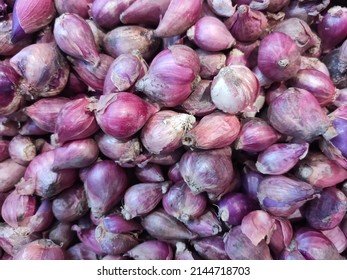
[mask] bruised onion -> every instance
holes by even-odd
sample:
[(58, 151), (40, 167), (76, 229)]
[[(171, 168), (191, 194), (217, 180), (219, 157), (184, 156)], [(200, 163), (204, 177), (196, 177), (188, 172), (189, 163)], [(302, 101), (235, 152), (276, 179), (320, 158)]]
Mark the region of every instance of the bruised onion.
[(217, 76), (214, 77), (211, 87), (211, 94), (212, 100), (216, 107), (226, 113), (235, 114), (246, 111), (251, 108), (255, 100), (259, 93), (260, 88), (258, 80), (251, 70), (245, 66), (241, 65), (231, 65), (221, 69)]
[(64, 251), (60, 246), (55, 244), (54, 242), (49, 239), (39, 239), (35, 241), (34, 241), (23, 246), (13, 257), (14, 260), (63, 260), (65, 259), (64, 255)]
[(123, 215), (127, 220), (132, 219), (135, 217), (144, 215), (150, 212), (159, 204), (162, 199), (164, 194), (168, 191), (169, 186), (169, 182), (160, 182), (156, 183), (144, 183), (136, 184), (128, 188), (125, 193), (123, 198), (124, 204), (122, 210)]
[(150, 117), (158, 111), (158, 107), (142, 99), (134, 94), (126, 92), (115, 93), (106, 95), (102, 95), (96, 105), (95, 112), (97, 122), (102, 130), (113, 137), (122, 139), (130, 137), (140, 130)]
[(183, 45), (174, 45), (160, 52), (153, 60), (145, 76), (136, 82), (136, 89), (145, 93), (148, 97), (161, 104), (167, 107), (173, 107), (182, 103), (190, 94), (199, 80), (198, 74), (200, 70), (200, 66), (199, 59), (194, 50), (187, 46)]
[(186, 146), (201, 149), (211, 149), (222, 148), (231, 145), (237, 137), (239, 133), (241, 125), (237, 118), (235, 116), (227, 114), (220, 112), (216, 112), (203, 117), (190, 131), (186, 132), (181, 142)]
[(178, 113), (174, 111), (170, 110), (161, 110), (153, 115), (145, 124), (141, 131), (141, 141), (144, 146), (150, 153), (157, 154), (163, 154), (172, 152), (182, 146), (182, 139), (185, 134), (192, 128), (195, 122), (195, 118), (190, 115), (182, 113)]
[(84, 187), (87, 195), (88, 205), (91, 209), (92, 214), (95, 218), (99, 218), (107, 212), (121, 200), (127, 187), (128, 180), (126, 175), (123, 169), (111, 160), (102, 160), (94, 164), (88, 169), (84, 183)]
[(295, 42), (291, 37), (284, 33), (280, 32), (274, 32), (264, 37), (259, 46), (258, 59), (258, 66), (261, 71), (265, 76), (274, 81), (285, 81), (295, 76), (300, 68), (300, 52)]

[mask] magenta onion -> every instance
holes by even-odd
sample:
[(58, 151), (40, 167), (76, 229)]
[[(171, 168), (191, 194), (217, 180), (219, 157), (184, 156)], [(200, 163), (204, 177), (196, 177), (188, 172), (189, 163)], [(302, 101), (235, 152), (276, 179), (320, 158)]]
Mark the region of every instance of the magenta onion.
[(64, 255), (64, 251), (60, 246), (55, 244), (54, 242), (49, 239), (39, 239), (35, 241), (34, 241), (23, 246), (13, 257), (14, 260), (63, 260), (65, 259)]
[(140, 130), (150, 117), (158, 111), (158, 107), (150, 103), (131, 93), (125, 92), (120, 92), (101, 96), (96, 106), (95, 110), (96, 120), (101, 129), (106, 133), (116, 138), (124, 139), (130, 137)]
[(182, 103), (190, 94), (194, 88), (196, 83), (201, 79), (198, 75), (200, 69), (200, 65), (198, 56), (192, 49), (184, 45), (174, 45), (160, 52), (153, 60), (145, 76), (136, 82), (136, 89), (145, 93), (148, 97), (161, 104), (167, 107), (173, 107)]
[(201, 149), (211, 149), (222, 148), (231, 145), (237, 137), (239, 133), (241, 126), (239, 121), (236, 116), (231, 115), (220, 112), (216, 112), (203, 117), (190, 131), (186, 132), (181, 142), (186, 146)]
[(193, 126), (195, 122), (195, 117), (187, 114), (182, 113), (178, 113), (174, 111), (170, 110), (161, 110), (153, 115), (145, 124), (141, 131), (141, 141), (143, 145), (150, 153), (157, 154), (162, 154), (169, 153), (174, 151), (182, 146), (182, 141), (183, 137)]
[(16, 188), (18, 192), (23, 195), (30, 195), (35, 194), (44, 198), (50, 198), (55, 195), (72, 186), (77, 178), (77, 173), (75, 169), (67, 169), (56, 172), (52, 171), (52, 167), (54, 160), (54, 151), (49, 151), (40, 154), (35, 157), (30, 163), (27, 168), (23, 177), (20, 182), (16, 184)]
[(94, 164), (88, 169), (84, 183), (84, 187), (87, 195), (88, 204), (94, 217), (99, 218), (107, 212), (119, 202), (120, 202), (122, 198), (127, 187), (128, 182), (127, 177), (123, 169), (111, 160), (102, 160)]
[(275, 216), (280, 217), (288, 217), (308, 201), (317, 197), (317, 190), (312, 186), (304, 182), (281, 175), (271, 176), (265, 177), (261, 182), (257, 194), (261, 207), (268, 212)]
[(303, 89), (295, 88), (289, 88), (271, 102), (268, 109), (268, 118), (270, 123), (275, 129), (284, 134), (307, 141), (312, 141), (317, 137), (325, 133), (330, 125), (330, 122), (327, 116), (321, 108), (318, 102), (311, 93)]
[(135, 217), (144, 215), (152, 211), (161, 201), (164, 195), (167, 191), (169, 187), (169, 182), (159, 182), (157, 183), (144, 183), (136, 184), (128, 188), (125, 193), (123, 198), (124, 204), (122, 210), (123, 215), (127, 220), (132, 219)]
[(289, 79), (295, 76), (298, 71), (300, 67), (300, 52), (294, 40), (289, 36), (284, 33), (280, 32), (273, 32), (266, 36), (261, 42), (259, 46), (258, 60), (258, 66), (261, 71), (265, 76), (274, 81), (284, 81)]

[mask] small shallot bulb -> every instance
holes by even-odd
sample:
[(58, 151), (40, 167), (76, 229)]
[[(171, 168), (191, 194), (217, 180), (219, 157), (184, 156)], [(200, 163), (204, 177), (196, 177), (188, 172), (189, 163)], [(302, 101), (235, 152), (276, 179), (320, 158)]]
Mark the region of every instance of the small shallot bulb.
[(33, 140), (29, 137), (25, 136), (17, 135), (10, 141), (9, 148), (9, 153), (12, 159), (18, 163), (18, 164), (27, 165), (31, 162), (30, 161), (34, 159), (36, 155), (36, 148)]
[(211, 87), (211, 94), (212, 100), (216, 107), (226, 113), (235, 114), (246, 111), (251, 108), (258, 95), (260, 90), (259, 81), (251, 70), (245, 66), (241, 65), (231, 65), (221, 69), (219, 73), (213, 80)]
[(225, 245), (223, 241), (223, 237), (219, 235), (215, 236), (212, 236), (199, 239), (195, 240), (192, 241), (192, 244), (197, 253), (204, 259), (209, 260), (229, 260), (229, 257), (225, 249)]
[(222, 224), (213, 210), (209, 209), (207, 209), (203, 214), (196, 218), (186, 221), (185, 224), (189, 230), (196, 233), (201, 237), (206, 237), (213, 236), (219, 234), (222, 230)]
[(19, 164), (15, 161), (10, 158), (0, 162), (0, 192), (6, 192), (14, 188), (14, 185), (19, 182), (23, 175), (24, 175), (26, 168), (27, 167), (20, 164)]
[(316, 198), (308, 202), (307, 203), (304, 208), (304, 214), (308, 223), (312, 228), (320, 230), (327, 230), (332, 229), (340, 224), (346, 213), (347, 209), (347, 198), (342, 191), (334, 187), (330, 187), (322, 190), (320, 193), (319, 197)]
[(122, 209), (122, 213), (125, 219), (129, 220), (135, 217), (140, 216), (147, 214), (153, 210), (160, 202), (167, 191), (169, 187), (169, 182), (161, 182), (157, 183), (144, 183), (136, 184), (127, 189), (124, 195), (124, 204)]
[(179, 220), (185, 222), (191, 219), (196, 218), (203, 214), (207, 204), (207, 199), (205, 195), (201, 193), (199, 194), (193, 194), (189, 187), (188, 187), (184, 181), (181, 181), (171, 186), (167, 193), (163, 196), (162, 203), (165, 211)]
[(264, 120), (260, 118), (254, 117), (256, 118), (250, 118), (245, 121), (242, 126), (236, 143), (235, 148), (249, 152), (260, 152), (264, 150), (276, 142), (280, 138), (280, 134), (276, 131)]
[(194, 50), (187, 46), (183, 45), (174, 45), (160, 52), (153, 60), (145, 76), (136, 82), (136, 90), (143, 92), (150, 98), (166, 107), (173, 107), (179, 105), (190, 95), (196, 84), (200, 79), (198, 75), (200, 71), (200, 64), (199, 59)]
[(11, 38), (12, 42), (17, 42), (24, 38), (28, 35), (38, 31), (50, 23), (53, 19), (55, 15), (55, 8), (53, 0), (16, 0), (15, 5), (13, 9), (13, 24)]
[(141, 26), (133, 25), (129, 25), (125, 26), (120, 26), (112, 30), (104, 36), (103, 46), (106, 53), (111, 56), (115, 58), (122, 54), (131, 53), (135, 51), (139, 52), (142, 57), (147, 60), (151, 59), (158, 49), (160, 43), (160, 39), (154, 36), (153, 30)]
[(295, 76), (300, 68), (300, 52), (294, 40), (290, 37), (284, 33), (278, 32), (273, 32), (266, 36), (261, 42), (259, 46), (258, 59), (258, 66), (260, 70), (265, 76), (274, 81), (285, 81)]
[(324, 134), (330, 126), (330, 120), (320, 106), (318, 102), (311, 93), (303, 89), (295, 88), (289, 88), (271, 102), (267, 113), (270, 124), (278, 131), (284, 134), (307, 141), (312, 141), (317, 137)]
[(57, 10), (57, 11), (60, 15), (64, 13), (73, 13), (77, 14), (83, 18), (87, 18), (89, 17), (88, 12), (90, 7), (88, 6), (95, 0), (80, 0), (74, 1), (58, 0), (54, 0), (55, 6)]
[(205, 51), (201, 49), (197, 49), (196, 52), (199, 58), (200, 62), (200, 72), (199, 74), (202, 79), (211, 79), (218, 74), (219, 70), (225, 67), (226, 61), (226, 57), (224, 53), (222, 52), (215, 52)]
[(150, 241), (145, 241), (142, 243), (136, 246), (130, 250), (124, 255), (129, 256), (136, 260), (169, 260), (173, 259), (173, 252), (171, 246), (167, 243), (162, 241), (154, 240), (148, 240)]
[(156, 113), (148, 120), (144, 126), (141, 131), (141, 141), (145, 148), (150, 152), (154, 154), (168, 153), (172, 152), (182, 146), (182, 139), (184, 134), (191, 129), (195, 122), (195, 117), (190, 115), (169, 110), (163, 110)]
[(10, 157), (8, 148), (9, 146), (10, 141), (6, 140), (4, 140), (0, 139), (0, 162), (1, 162), (9, 158)]
[(340, 226), (338, 226), (330, 230), (325, 230), (321, 232), (334, 244), (339, 253), (343, 253), (347, 247), (347, 238), (342, 230)]
[(239, 133), (241, 126), (239, 121), (237, 117), (233, 115), (227, 114), (220, 112), (215, 112), (203, 117), (193, 128), (184, 135), (182, 142), (185, 146), (201, 149), (210, 149), (223, 148), (232, 144), (237, 137)]
[(144, 166), (136, 166), (135, 169), (135, 174), (138, 180), (144, 183), (157, 183), (165, 181), (164, 176), (162, 169), (160, 165), (151, 163), (148, 163)]
[(134, 94), (126, 92), (115, 93), (106, 95), (102, 95), (96, 105), (95, 112), (97, 123), (104, 132), (116, 138), (122, 139), (130, 137), (140, 130), (152, 115), (159, 111), (158, 107), (142, 99), (138, 96)]
[(232, 5), (232, 4), (231, 0), (207, 0), (207, 3), (208, 5), (215, 14), (224, 17), (228, 17), (232, 16), (235, 11), (235, 9)]
[(231, 160), (231, 150), (228, 146), (227, 148), (202, 151), (187, 151), (181, 158), (179, 165), (180, 172), (184, 180), (192, 191), (193, 193), (197, 194), (206, 191), (214, 194), (217, 196), (221, 195), (231, 184), (233, 177), (233, 166)]
[(55, 20), (54, 29), (54, 37), (57, 44), (62, 51), (67, 54), (77, 59), (83, 60), (94, 65), (98, 64), (100, 60), (93, 34), (91, 29), (85, 20), (77, 14), (65, 13), (60, 16)]
[(317, 190), (312, 186), (304, 182), (281, 175), (271, 176), (265, 177), (261, 182), (257, 194), (259, 202), (262, 208), (268, 212), (275, 216), (282, 217), (288, 217), (292, 214), (298, 209), (305, 204), (306, 201), (313, 199), (317, 196)]
[(65, 260), (64, 251), (60, 246), (55, 244), (52, 240), (48, 239), (39, 239), (23, 246), (13, 257), (14, 260)]
[[(199, 18), (202, 10), (203, 0), (193, 0), (189, 1), (181, 0), (172, 0), (169, 5), (166, 11), (157, 28), (154, 32), (156, 37), (169, 37), (181, 34), (194, 24)], [(176, 20), (179, 18), (181, 20)]]
[(299, 144), (295, 143), (281, 143), (277, 144), (274, 144), (269, 147), (259, 154), (256, 164), (257, 170), (263, 174), (267, 174), (278, 175), (283, 174), (287, 172), (295, 166), (299, 160), (303, 159), (306, 155), (308, 151), (309, 145), (308, 143)]
[(195, 43), (199, 47), (204, 50), (209, 51), (222, 51), (231, 48), (235, 44), (235, 40), (226, 27), (222, 21), (215, 17), (209, 16), (205, 16), (198, 20), (192, 27), (188, 29), (187, 33), (187, 37)]
[(227, 20), (226, 25), (236, 40), (243, 42), (252, 42), (257, 40), (264, 33), (266, 28), (268, 24), (266, 16), (262, 12), (253, 10), (247, 5), (239, 5), (237, 10), (232, 16), (232, 17)]

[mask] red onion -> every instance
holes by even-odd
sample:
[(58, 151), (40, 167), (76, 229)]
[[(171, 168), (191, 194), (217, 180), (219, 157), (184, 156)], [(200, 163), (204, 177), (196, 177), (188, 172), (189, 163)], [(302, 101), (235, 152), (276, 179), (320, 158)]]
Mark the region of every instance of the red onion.
[(55, 139), (57, 143), (61, 145), (68, 141), (74, 140), (78, 140), (86, 138), (94, 134), (98, 130), (98, 126), (96, 122), (95, 118), (88, 108), (92, 101), (92, 99), (86, 98), (79, 98), (68, 102), (63, 106), (58, 115), (55, 128)]
[(320, 232), (316, 230), (309, 228), (301, 228), (295, 232), (294, 238), (297, 243), (297, 248), (306, 259), (313, 260), (341, 260), (345, 258), (340, 255), (335, 247), (331, 241)]
[(312, 228), (322, 230), (328, 230), (333, 228), (339, 225), (346, 213), (347, 209), (347, 197), (338, 189), (333, 187), (329, 187), (322, 190), (319, 196), (306, 204), (304, 210), (304, 215), (308, 223)]
[(22, 39), (15, 43), (14, 44), (11, 40), (12, 24), (13, 24), (12, 19), (13, 14), (11, 13), (7, 15), (7, 18), (2, 19), (0, 22), (0, 55), (7, 56), (15, 55), (17, 53), (22, 49), (30, 44), (32, 40), (31, 36)]
[(145, 241), (142, 243), (136, 246), (127, 252), (125, 255), (130, 257), (136, 260), (172, 260), (173, 258), (173, 253), (172, 249), (170, 245), (164, 242), (155, 240), (148, 240), (150, 241)]
[(64, 222), (70, 222), (75, 221), (84, 216), (88, 211), (88, 207), (86, 195), (84, 188), (82, 186), (76, 185), (64, 191), (57, 196), (53, 201), (52, 207), (53, 213), (57, 220)]
[(142, 225), (149, 234), (159, 240), (179, 240), (186, 239), (191, 240), (197, 236), (187, 229), (183, 224), (173, 217), (166, 213), (163, 209), (159, 209), (152, 212), (146, 216), (142, 220)]
[(185, 224), (189, 230), (196, 233), (201, 237), (206, 237), (213, 236), (219, 234), (222, 230), (222, 225), (214, 211), (212, 210), (207, 209), (203, 214), (196, 218), (186, 221)]
[(270, 123), (275, 129), (284, 134), (304, 140), (308, 142), (325, 133), (330, 125), (330, 122), (324, 111), (321, 108), (318, 102), (311, 93), (303, 89), (295, 88), (289, 88), (271, 102), (268, 109), (268, 118)]
[(264, 177), (262, 174), (246, 166), (245, 166), (242, 171), (242, 188), (245, 193), (251, 198), (256, 201), (258, 200), (257, 195), (257, 194), (260, 184)]
[(76, 140), (66, 143), (62, 147), (57, 147), (54, 151), (54, 160), (52, 168), (55, 171), (71, 168), (83, 168), (88, 166), (95, 162), (99, 154), (99, 150), (97, 145), (95, 141), (91, 138), (87, 138), (82, 140)]
[(122, 216), (121, 214), (116, 213), (112, 213), (100, 219), (100, 221), (98, 225), (100, 225), (106, 230), (109, 232), (114, 233), (138, 232), (142, 230), (142, 228), (140, 224), (133, 220), (129, 221), (125, 220)]
[(9, 153), (12, 159), (19, 164), (26, 166), (30, 163), (30, 161), (34, 159), (36, 155), (36, 148), (33, 141), (34, 140), (29, 137), (21, 136), (22, 135), (18, 135), (14, 137), (11, 139), (8, 149), (9, 149)]
[(226, 113), (235, 114), (249, 110), (254, 102), (259, 93), (260, 88), (259, 83), (256, 77), (250, 69), (241, 65), (231, 65), (221, 69), (217, 76), (213, 80), (211, 87), (211, 94), (212, 100), (216, 107)]
[(99, 148), (102, 153), (117, 163), (122, 166), (131, 165), (137, 162), (141, 157), (141, 152), (142, 150), (140, 141), (137, 137), (121, 139), (121, 140), (107, 134), (100, 133), (95, 136)]
[(144, 146), (150, 153), (157, 154), (163, 154), (172, 152), (182, 146), (182, 139), (185, 134), (191, 129), (195, 122), (195, 117), (187, 114), (182, 113), (178, 113), (174, 111), (170, 110), (161, 110), (153, 115), (145, 124), (141, 131), (141, 141)]
[(64, 13), (72, 13), (77, 14), (83, 18), (87, 18), (89, 17), (88, 13), (89, 9), (89, 5), (95, 0), (80, 0), (74, 1), (58, 0), (54, 0), (55, 8), (56, 6), (57, 11), (60, 15)]
[(9, 149), (9, 145), (10, 141), (0, 139), (0, 162), (1, 162), (9, 158), (10, 157), (8, 147)]
[(31, 34), (41, 29), (50, 23), (53, 19), (55, 15), (55, 9), (54, 4), (52, 0), (16, 0), (13, 10), (13, 24), (11, 38), (12, 42), (17, 42), (27, 36), (27, 34)]
[(279, 256), (282, 251), (289, 246), (291, 241), (293, 237), (293, 229), (291, 224), (289, 220), (281, 218), (275, 218), (275, 224), (271, 234), (269, 246), (271, 250), (275, 255), (275, 256)]
[(73, 69), (76, 71), (83, 82), (96, 91), (102, 91), (104, 86), (104, 81), (106, 77), (108, 70), (114, 59), (110, 56), (104, 54), (100, 54), (100, 60), (98, 65), (96, 66), (84, 61), (77, 59), (69, 58), (69, 60), (72, 64)]
[(243, 193), (229, 192), (222, 197), (218, 202), (218, 216), (224, 223), (230, 227), (240, 225), (243, 218), (249, 213), (259, 208), (256, 201), (249, 196)]
[(326, 55), (324, 56), (322, 60), (328, 69), (330, 74), (330, 76), (334, 84), (338, 89), (347, 87), (347, 77), (345, 73), (341, 73), (340, 68), (340, 57), (339, 59), (340, 54), (340, 50), (338, 49), (334, 49)]
[(93, 251), (88, 248), (87, 246), (82, 243), (78, 243), (70, 247), (66, 250), (65, 257), (66, 260), (97, 260), (98, 258), (97, 254)]
[(181, 157), (185, 150), (182, 148), (180, 148), (171, 153), (166, 154), (162, 154), (156, 155), (157, 154), (152, 154), (149, 159), (149, 162), (152, 163), (163, 165), (167, 165), (169, 166), (179, 161)]
[(26, 167), (22, 165), (18, 164), (18, 163), (11, 159), (7, 159), (1, 162), (0, 163), (0, 192), (6, 192), (14, 188), (14, 185), (20, 181), (26, 170)]
[(90, 14), (94, 21), (101, 27), (105, 29), (112, 29), (116, 27), (120, 22), (119, 18), (122, 12), (128, 8), (136, 0), (95, 0), (91, 5)]
[(196, 83), (200, 80), (198, 74), (200, 70), (200, 65), (198, 56), (192, 49), (184, 45), (174, 45), (160, 52), (153, 60), (145, 76), (136, 82), (136, 89), (145, 93), (150, 98), (166, 107), (173, 107), (181, 104), (190, 94), (194, 88)]
[(207, 80), (201, 80), (196, 86), (192, 93), (189, 96), (186, 100), (181, 103), (179, 107), (183, 109), (186, 112), (191, 114), (195, 116), (203, 116), (212, 113), (216, 108), (216, 107), (212, 102), (210, 93), (210, 89), (211, 81)]
[(258, 245), (254, 245), (250, 239), (243, 233), (240, 225), (235, 227), (231, 228), (224, 238), (225, 250), (230, 259), (237, 260), (272, 260), (272, 256), (271, 256), (269, 248), (264, 239), (257, 244)]
[(135, 84), (138, 79), (142, 78), (147, 71), (147, 66), (145, 61), (138, 55), (136, 53), (132, 54), (122, 54), (116, 58), (110, 66), (104, 81), (103, 94), (108, 94), (116, 92), (131, 91)]
[(0, 84), (1, 88), (0, 103), (0, 115), (9, 115), (17, 111), (22, 107), (23, 103), (23, 96), (20, 94), (18, 89), (20, 77), (12, 67), (8, 61), (4, 61), (0, 63)]
[(65, 259), (64, 254), (64, 252), (62, 248), (49, 239), (39, 239), (35, 241), (34, 241), (23, 246), (13, 257), (14, 260), (63, 260)]
[(193, 194), (189, 187), (183, 182), (178, 182), (169, 188), (168, 192), (164, 194), (162, 201), (163, 207), (166, 212), (181, 221), (185, 222), (191, 219), (197, 218), (202, 215), (206, 207), (207, 201), (207, 197), (203, 194)]
[[(201, 0), (183, 1), (185, 0), (174, 0), (170, 2), (170, 3), (166, 11), (157, 28), (154, 32), (156, 37), (168, 37), (178, 35), (184, 32), (195, 23), (199, 18), (200, 14), (202, 10), (202, 5), (203, 1)], [(178, 21), (178, 17), (180, 20)]]
[(287, 217), (294, 213), (298, 209), (305, 204), (306, 201), (313, 199), (317, 196), (317, 190), (312, 186), (304, 182), (294, 179), (280, 175), (275, 176), (268, 176), (263, 179), (260, 184), (257, 195), (261, 206), (263, 209), (275, 216), (282, 217)]
[(334, 245), (338, 251), (339, 253), (343, 253), (347, 247), (347, 239), (345, 235), (339, 226), (336, 227), (332, 229), (328, 230), (321, 231)]
[(165, 178), (162, 170), (160, 165), (155, 164), (151, 163), (147, 163), (146, 165), (142, 167), (136, 166), (135, 169), (135, 175), (140, 182), (145, 183), (157, 183), (164, 182)]
[(185, 146), (201, 149), (211, 149), (222, 148), (231, 145), (237, 137), (239, 133), (240, 129), (240, 122), (235, 116), (227, 114), (220, 112), (216, 112), (203, 117), (193, 128), (184, 135), (182, 142)]
[(195, 240), (193, 240), (192, 243), (194, 248), (197, 252), (203, 259), (212, 260), (229, 260), (229, 258), (225, 250), (225, 248), (222, 236), (213, 236)]
[(106, 133), (114, 137), (122, 139), (130, 137), (140, 130), (152, 115), (158, 112), (159, 108), (152, 104), (131, 93), (125, 92), (120, 92), (101, 96), (96, 106), (95, 113), (97, 122), (102, 130)]
[(187, 184), (194, 194), (197, 194), (206, 191), (215, 194), (216, 197), (223, 193), (226, 188), (228, 188), (232, 181), (233, 177), (233, 166), (231, 160), (231, 149), (227, 148), (204, 151), (188, 151), (182, 156), (179, 164), (180, 172), (184, 180)]
[(96, 253), (97, 254), (101, 254), (104, 252), (103, 251), (100, 245), (96, 239), (96, 228), (95, 226), (91, 226), (86, 228), (83, 228), (77, 225), (74, 225), (70, 228), (74, 231), (77, 232), (78, 237), (81, 242), (90, 250)]
[(305, 157), (308, 151), (309, 147), (308, 143), (282, 143), (278, 144), (274, 144), (269, 147), (260, 153), (257, 160), (256, 165), (257, 170), (263, 174), (279, 175), (287, 172), (295, 166), (299, 161)]
[(77, 59), (83, 60), (93, 65), (98, 65), (100, 58), (98, 53), (96, 44), (91, 29), (87, 23), (83, 18), (76, 14), (72, 13), (65, 13), (60, 16), (55, 20), (54, 29), (54, 37), (57, 44), (62, 51), (67, 54)]
[(20, 135), (25, 136), (33, 136), (44, 135), (48, 134), (48, 132), (39, 128), (33, 120), (30, 119), (24, 123), (18, 132)]
[(125, 253), (133, 248), (139, 243), (137, 238), (131, 234), (125, 233), (113, 233), (109, 231), (101, 224), (96, 227), (95, 233), (95, 237), (97, 241), (100, 246), (103, 253), (113, 255), (121, 255)]
[(85, 20), (91, 29), (94, 39), (97, 49), (100, 52), (102, 48), (104, 38), (106, 34), (104, 32), (93, 20), (89, 19)]
[(292, 87), (301, 88), (306, 90), (310, 92), (317, 100), (322, 107), (329, 105), (334, 101), (337, 95), (337, 91), (333, 83), (330, 78), (323, 73), (317, 70), (309, 69), (300, 70), (294, 78), (289, 81)]
[(266, 121), (260, 118), (254, 117), (256, 118), (250, 118), (246, 120), (242, 126), (236, 142), (235, 147), (237, 150), (240, 149), (249, 152), (260, 152), (264, 150), (272, 145), (278, 141), (280, 137), (279, 133), (272, 128)]
[(211, 79), (215, 76), (217, 75), (221, 68), (225, 67), (226, 57), (222, 52), (210, 52), (199, 49), (195, 50), (199, 58), (200, 62), (200, 72), (199, 74), (202, 79)]
[(214, 13), (219, 16), (225, 17), (229, 17), (233, 15), (235, 11), (235, 7), (232, 6), (232, 2), (229, 0), (207, 0), (207, 2), (209, 6)]
[(319, 36), (322, 40), (322, 48), (324, 53), (328, 52), (334, 48), (346, 38), (347, 34), (347, 8), (339, 6), (332, 6), (327, 12), (321, 19), (318, 23), (317, 29)]
[(312, 54), (316, 51), (314, 48), (320, 49), (320, 40), (317, 35), (313, 33), (310, 27), (307, 23), (300, 19), (296, 18), (289, 18), (275, 25), (273, 29), (274, 32), (281, 32), (287, 35), (294, 40), (299, 49), (301, 53), (307, 52)]
[(134, 26), (122, 26), (118, 27), (107, 33), (104, 39), (103, 46), (106, 53), (115, 58), (122, 54), (131, 53), (134, 51), (138, 51), (139, 53), (144, 59), (149, 60), (155, 54), (158, 49), (160, 42), (160, 40), (154, 36), (153, 30), (144, 27), (138, 26), (132, 25)]
[(75, 234), (71, 229), (71, 225), (70, 223), (66, 223), (58, 222), (50, 229), (48, 237), (51, 240), (56, 244), (61, 246), (63, 249), (67, 249), (71, 244), (74, 240)]
[(247, 5), (240, 5), (235, 13), (225, 23), (228, 28), (233, 36), (234, 36), (236, 40), (243, 42), (252, 42), (257, 40), (265, 31), (268, 25), (267, 19), (263, 13), (258, 11), (253, 10)]
[(55, 195), (72, 186), (77, 178), (77, 174), (76, 170), (72, 169), (67, 169), (56, 172), (52, 171), (52, 167), (54, 160), (54, 151), (49, 151), (40, 154), (35, 157), (30, 163), (27, 168), (23, 177), (20, 182), (16, 184), (16, 188), (19, 193), (23, 195), (28, 195), (35, 194), (41, 197), (46, 198), (50, 198)]
[(160, 20), (165, 13), (171, 1), (172, 0), (164, 0), (160, 1), (152, 0), (138, 0), (134, 2), (128, 7), (125, 11), (121, 13), (120, 17), (120, 21), (124, 24), (139, 24), (152, 25), (156, 26), (159, 24)]
[(347, 171), (343, 168), (335, 161), (328, 159), (324, 154), (317, 152), (311, 152), (297, 165), (295, 174), (298, 178), (307, 182), (310, 184), (320, 188), (332, 187), (339, 183), (340, 183), (347, 179)]
[(169, 169), (168, 174), (169, 179), (175, 183), (180, 181), (183, 180), (183, 179), (180, 173), (179, 166), (179, 162), (175, 162)]
[(55, 131), (55, 127), (57, 120), (58, 115), (60, 111), (69, 100), (68, 98), (62, 97), (54, 97), (48, 98), (41, 99), (37, 101), (31, 105), (25, 108), (25, 112), (35, 123), (41, 129), (51, 133)]
[(225, 64), (228, 66), (233, 65), (241, 65), (248, 66), (248, 62), (246, 57), (244, 53), (240, 50), (236, 48), (233, 48), (227, 55)]
[(24, 48), (18, 53), (10, 59), (11, 65), (24, 80), (21, 84), (21, 91), (25, 94), (32, 98), (55, 96), (63, 90), (67, 82), (69, 74), (69, 66), (65, 58), (54, 43), (40, 43), (30, 45)]
[(111, 160), (104, 160), (93, 164), (87, 172), (86, 178), (84, 182), (84, 185), (87, 196), (89, 206), (94, 217), (98, 218), (107, 212), (119, 202), (122, 198), (127, 187), (127, 177), (123, 169)]
[(167, 191), (169, 186), (169, 182), (162, 182), (158, 183), (144, 183), (136, 184), (127, 189), (123, 198), (124, 204), (122, 210), (122, 214), (127, 220), (132, 219), (135, 217), (144, 215), (152, 211), (161, 201), (164, 195)]
[(261, 71), (265, 76), (274, 81), (284, 81), (294, 77), (300, 68), (300, 52), (294, 40), (289, 36), (284, 33), (280, 32), (273, 32), (265, 37), (261, 42), (259, 46), (258, 62), (258, 66)]
[(222, 51), (231, 48), (235, 44), (235, 40), (226, 27), (222, 21), (215, 17), (210, 16), (206, 16), (201, 18), (191, 27), (187, 31), (187, 37), (195, 43), (199, 47), (204, 50), (209, 51)]
[(309, 69), (317, 70), (329, 77), (330, 75), (329, 71), (326, 65), (320, 60), (316, 58), (312, 57), (301, 56), (301, 63), (300, 70)]

